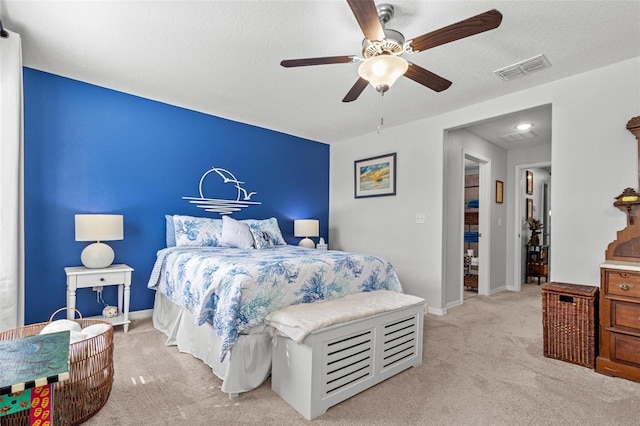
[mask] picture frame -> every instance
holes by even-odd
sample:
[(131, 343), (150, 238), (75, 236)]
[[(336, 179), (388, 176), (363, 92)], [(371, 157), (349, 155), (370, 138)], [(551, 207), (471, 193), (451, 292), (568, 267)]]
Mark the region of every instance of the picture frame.
[(533, 218), (533, 200), (532, 198), (528, 198), (526, 199), (527, 205), (527, 220), (529, 220)]
[(533, 193), (533, 172), (529, 171), (526, 171), (526, 192), (528, 195), (532, 195)]
[(496, 180), (495, 195), (495, 202), (501, 205), (504, 201), (504, 185), (502, 181), (498, 180)]
[(354, 161), (354, 198), (360, 198), (396, 195), (396, 162), (397, 158), (396, 153), (392, 153)]

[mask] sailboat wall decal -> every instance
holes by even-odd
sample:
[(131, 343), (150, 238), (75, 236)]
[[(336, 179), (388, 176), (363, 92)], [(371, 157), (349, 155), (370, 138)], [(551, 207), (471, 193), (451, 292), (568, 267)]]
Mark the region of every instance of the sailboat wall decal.
[[(230, 214), (252, 205), (259, 205), (263, 203), (256, 201), (251, 201), (251, 198), (258, 193), (254, 191), (250, 192), (242, 186), (246, 183), (238, 180), (235, 175), (228, 170), (221, 168), (212, 167), (203, 174), (199, 183), (199, 193), (200, 197), (193, 197), (187, 196), (181, 197), (190, 203), (196, 205), (196, 207), (204, 209), (205, 211), (218, 213), (222, 215)], [(204, 196), (203, 185), (206, 177), (212, 174), (221, 178), (222, 185), (230, 184), (235, 187), (237, 194), (236, 199), (208, 198)]]

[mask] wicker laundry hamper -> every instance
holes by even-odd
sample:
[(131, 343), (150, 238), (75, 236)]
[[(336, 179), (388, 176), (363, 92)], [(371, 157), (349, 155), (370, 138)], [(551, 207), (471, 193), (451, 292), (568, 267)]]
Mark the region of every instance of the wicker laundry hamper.
[(543, 340), (544, 356), (569, 362), (594, 369), (596, 356), (598, 324), (598, 287), (555, 282), (551, 282), (542, 286)]
[[(69, 352), (70, 362), (68, 380), (54, 384), (54, 394), (52, 423), (56, 426), (81, 424), (100, 410), (106, 403), (111, 391), (114, 373), (113, 360), (113, 329), (111, 325), (107, 331), (94, 337), (71, 344)], [(0, 340), (7, 340), (36, 335), (47, 325), (52, 322), (55, 315), (68, 308), (62, 308), (53, 313), (49, 321), (0, 332)], [(1, 426), (15, 426), (29, 425), (30, 420), (29, 409), (0, 418)], [(112, 324), (106, 321), (94, 319), (83, 319), (81, 314), (76, 310), (81, 317), (74, 320), (83, 328), (96, 324)]]

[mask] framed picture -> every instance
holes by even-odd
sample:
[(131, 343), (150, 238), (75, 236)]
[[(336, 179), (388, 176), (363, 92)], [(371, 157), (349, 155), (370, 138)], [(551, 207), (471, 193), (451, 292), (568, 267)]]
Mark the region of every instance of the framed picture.
[(503, 199), (504, 193), (503, 182), (499, 180), (496, 180), (495, 197), (495, 202), (498, 203), (503, 203), (504, 201), (504, 197)]
[(533, 199), (531, 198), (527, 198), (527, 220), (529, 220), (533, 218)]
[(392, 153), (375, 157), (354, 161), (354, 178), (355, 198), (396, 195), (396, 153)]
[(529, 171), (526, 171), (526, 193), (529, 195), (533, 194), (533, 172)]

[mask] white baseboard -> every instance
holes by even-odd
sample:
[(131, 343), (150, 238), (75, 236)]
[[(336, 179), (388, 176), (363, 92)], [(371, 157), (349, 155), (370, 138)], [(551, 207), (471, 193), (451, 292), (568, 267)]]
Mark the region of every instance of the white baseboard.
[(146, 309), (148, 310), (130, 311), (129, 314), (129, 318), (130, 320), (134, 320), (150, 318), (152, 317), (153, 309)]
[(428, 313), (436, 315), (442, 316), (447, 314), (447, 308), (441, 309), (440, 308), (428, 307)]

